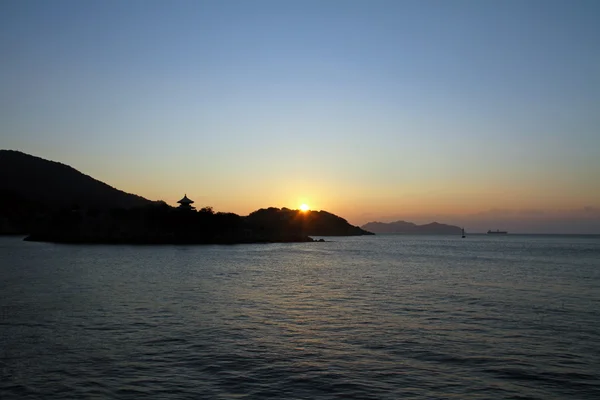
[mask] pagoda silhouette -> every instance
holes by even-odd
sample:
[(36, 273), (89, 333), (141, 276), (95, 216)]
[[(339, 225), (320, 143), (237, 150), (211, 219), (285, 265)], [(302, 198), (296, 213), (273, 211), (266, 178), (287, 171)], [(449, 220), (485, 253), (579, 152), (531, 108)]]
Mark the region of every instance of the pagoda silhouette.
[(187, 210), (193, 210), (196, 208), (195, 207), (191, 205), (195, 202), (194, 201), (188, 198), (186, 194), (185, 194), (183, 198), (176, 203), (179, 203), (178, 209)]

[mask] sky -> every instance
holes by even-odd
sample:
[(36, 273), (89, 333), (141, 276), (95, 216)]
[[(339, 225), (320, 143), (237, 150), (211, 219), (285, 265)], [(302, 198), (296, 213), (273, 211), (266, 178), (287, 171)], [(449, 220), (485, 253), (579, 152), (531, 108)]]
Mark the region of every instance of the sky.
[(17, 150), (66, 164), (122, 190), (174, 205), (185, 193), (200, 205), (243, 215), (268, 206), (297, 208), (304, 202), (314, 209), (331, 211), (354, 224), (400, 219), (420, 223), (436, 221), (465, 225), (467, 230), (505, 229), (517, 232), (600, 233), (600, 1), (515, 0), (490, 1), (468, 0), (341, 0), (265, 1), (261, 0), (167, 1), (141, 0), (64, 1), (2, 0), (0, 6), (0, 148)]

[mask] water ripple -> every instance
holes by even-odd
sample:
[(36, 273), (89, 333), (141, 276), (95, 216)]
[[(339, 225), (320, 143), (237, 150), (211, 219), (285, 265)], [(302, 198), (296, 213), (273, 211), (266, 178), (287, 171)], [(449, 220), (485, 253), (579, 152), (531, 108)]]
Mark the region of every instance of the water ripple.
[(1, 399), (128, 398), (211, 399), (414, 399), (433, 398), (456, 399), (600, 399), (598, 306), (600, 302), (600, 274), (591, 259), (600, 253), (599, 241), (582, 238), (554, 240), (546, 238), (470, 238), (468, 242), (441, 237), (400, 237), (341, 238), (325, 243), (233, 246), (147, 247), (125, 246), (63, 246), (25, 243), (2, 238), (2, 246), (13, 249), (0, 255), (1, 355), (0, 395)]

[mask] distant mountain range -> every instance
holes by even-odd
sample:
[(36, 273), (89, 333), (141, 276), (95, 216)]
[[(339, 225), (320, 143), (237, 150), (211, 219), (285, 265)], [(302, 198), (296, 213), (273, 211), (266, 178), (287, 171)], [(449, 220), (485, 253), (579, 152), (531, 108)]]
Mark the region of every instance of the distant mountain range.
[(370, 222), (360, 227), (363, 229), (378, 234), (389, 234), (393, 233), (412, 234), (461, 234), (461, 227), (434, 222), (422, 225), (417, 225), (413, 223), (404, 221), (397, 221), (395, 222), (386, 223), (380, 222)]

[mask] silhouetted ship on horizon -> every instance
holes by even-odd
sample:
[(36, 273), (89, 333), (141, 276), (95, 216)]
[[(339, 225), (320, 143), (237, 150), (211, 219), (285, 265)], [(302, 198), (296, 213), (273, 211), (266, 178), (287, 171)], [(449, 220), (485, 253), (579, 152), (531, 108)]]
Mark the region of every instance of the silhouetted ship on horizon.
[(505, 231), (502, 231), (498, 230), (494, 231), (488, 230), (487, 234), (506, 234), (509, 232)]

